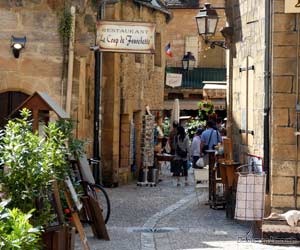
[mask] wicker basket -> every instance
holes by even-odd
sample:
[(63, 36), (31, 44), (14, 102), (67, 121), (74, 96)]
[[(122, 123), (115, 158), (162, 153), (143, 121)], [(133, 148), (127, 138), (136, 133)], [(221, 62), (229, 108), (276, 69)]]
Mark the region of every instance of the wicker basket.
[(237, 189), (236, 200), (235, 219), (249, 221), (255, 221), (262, 220), (264, 216), (264, 203), (265, 191), (266, 177), (264, 173), (257, 174), (251, 173), (239, 173)]

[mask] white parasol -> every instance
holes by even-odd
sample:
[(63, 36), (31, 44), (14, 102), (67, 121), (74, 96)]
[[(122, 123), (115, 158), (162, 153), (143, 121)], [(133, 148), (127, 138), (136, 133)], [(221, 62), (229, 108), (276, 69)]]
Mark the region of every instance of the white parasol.
[(180, 112), (179, 99), (175, 99), (173, 105), (173, 107), (171, 117), (171, 123), (172, 125), (174, 121), (177, 121), (178, 125), (179, 123)]

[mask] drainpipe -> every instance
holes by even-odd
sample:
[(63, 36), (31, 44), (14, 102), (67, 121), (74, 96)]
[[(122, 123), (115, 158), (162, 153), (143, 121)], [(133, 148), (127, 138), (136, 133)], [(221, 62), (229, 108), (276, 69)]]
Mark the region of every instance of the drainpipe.
[(296, 162), (296, 173), (294, 179), (294, 190), (295, 204), (295, 208), (298, 209), (297, 207), (298, 205), (298, 196), (297, 192), (298, 182), (298, 164), (299, 158), (298, 154), (299, 148), (299, 123), (298, 121), (300, 109), (299, 98), (299, 47), (300, 39), (299, 34), (300, 36), (299, 25), (299, 13), (297, 13), (296, 16), (296, 24), (297, 36), (297, 40), (296, 57), (297, 55), (296, 64), (296, 129), (295, 133), (296, 137), (296, 157), (297, 155)]
[[(100, 52), (99, 47), (96, 45), (89, 48), (94, 51), (95, 62), (94, 77), (94, 123), (93, 154), (93, 159), (96, 161), (93, 161), (93, 175), (97, 184), (100, 184), (102, 180), (101, 161), (100, 163), (101, 147), (100, 145), (101, 141), (101, 118), (100, 120), (101, 112), (100, 114), (101, 109), (100, 105), (101, 101), (101, 90), (102, 68), (102, 52)], [(99, 12), (97, 16), (98, 21), (103, 19), (105, 14), (105, 0), (100, 6)]]
[(270, 36), (271, 26), (271, 7), (270, 0), (266, 0), (265, 3), (265, 58), (264, 87), (265, 91), (264, 108), (264, 170), (267, 174), (266, 187), (266, 192), (269, 193), (270, 187), (270, 94), (271, 88), (270, 90), (271, 72), (271, 40)]
[(100, 182), (100, 168), (99, 170), (100, 150), (99, 136), (100, 130), (100, 121), (99, 117), (100, 111), (100, 78), (101, 76), (100, 71), (100, 67), (101, 59), (99, 49), (98, 47), (95, 47), (94, 54), (95, 61), (94, 80), (94, 127), (93, 134), (94, 132), (93, 145), (93, 159), (95, 160), (93, 163), (93, 173), (95, 180), (95, 181), (98, 185)]

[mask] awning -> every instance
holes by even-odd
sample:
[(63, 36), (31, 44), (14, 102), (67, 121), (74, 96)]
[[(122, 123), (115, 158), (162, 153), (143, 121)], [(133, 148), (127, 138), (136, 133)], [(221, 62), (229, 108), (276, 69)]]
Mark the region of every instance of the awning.
[(227, 85), (210, 84), (209, 84), (204, 84), (206, 85), (202, 88), (205, 90), (209, 90), (207, 89), (212, 90), (219, 90), (223, 89), (225, 90), (227, 89)]
[(219, 90), (217, 89), (222, 89), (226, 90), (227, 88), (226, 81), (203, 81), (204, 85), (203, 89), (214, 89)]

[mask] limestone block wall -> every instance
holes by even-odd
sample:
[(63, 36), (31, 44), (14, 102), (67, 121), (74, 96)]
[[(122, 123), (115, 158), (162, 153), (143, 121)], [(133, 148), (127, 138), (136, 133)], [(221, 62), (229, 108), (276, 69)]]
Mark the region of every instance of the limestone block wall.
[[(40, 0), (35, 3), (31, 1), (1, 1), (0, 6), (0, 28), (1, 32), (0, 39), (0, 92), (11, 91), (21, 91), (31, 95), (34, 91), (45, 91), (59, 103), (61, 102), (60, 93), (61, 93), (62, 57), (62, 48), (59, 35), (57, 31), (58, 19), (56, 13), (48, 6), (47, 1)], [(20, 58), (16, 59), (13, 55), (10, 46), (11, 36), (21, 37), (25, 35), (27, 39), (26, 48), (21, 51)]]
[[(238, 0), (232, 0), (227, 3), (227, 10), (230, 24), (234, 29), (234, 34), (233, 43), (231, 48), (232, 68), (230, 83), (232, 87), (231, 97), (232, 119), (231, 129), (234, 145), (234, 158), (242, 162), (246, 162), (247, 155), (248, 153), (260, 156), (263, 156), (263, 124), (264, 92), (264, 64), (265, 38), (264, 1), (256, 0), (252, 1), (253, 5), (249, 5), (248, 1)], [(246, 130), (253, 131), (254, 135), (244, 133)], [(248, 65), (248, 71), (245, 69)]]
[[(271, 78), (270, 143), (270, 203), (272, 211), (282, 212), (291, 209), (299, 208), (300, 204), (299, 197), (300, 188), (299, 181), (299, 166), (298, 162), (299, 152), (295, 135), (297, 118), (296, 112), (297, 88), (297, 55), (297, 41), (296, 14), (284, 14), (284, 0), (277, 0), (272, 2), (272, 30), (271, 39), (272, 43), (271, 54)], [(231, 24), (234, 28), (234, 45), (231, 51), (233, 71), (231, 80), (232, 88), (232, 133), (234, 141), (235, 159), (241, 159), (242, 153), (249, 153), (263, 156), (263, 97), (264, 55), (265, 51), (264, 44), (265, 35), (264, 26), (267, 17), (264, 17), (264, 1), (253, 1), (255, 12), (247, 5), (247, 1), (233, 0), (228, 2), (230, 16), (232, 16)], [(254, 137), (246, 144), (244, 136), (239, 133), (238, 129), (244, 126), (246, 105), (245, 100), (245, 83), (248, 79), (248, 86), (254, 87), (251, 91), (248, 87), (249, 96), (253, 97), (254, 103), (248, 102), (248, 105), (253, 105), (253, 116), (249, 114), (248, 127), (253, 117), (252, 125), (254, 130)], [(255, 69), (246, 72), (239, 69), (245, 67), (248, 59), (249, 66), (254, 65)]]
[(130, 135), (130, 125), (132, 120), (136, 129), (136, 165), (141, 167), (141, 149), (142, 117), (145, 113), (145, 106), (149, 105), (150, 109), (155, 110), (163, 110), (164, 77), (165, 59), (164, 53), (166, 16), (162, 13), (141, 5), (137, 5), (130, 1), (123, 1), (112, 6), (107, 5), (106, 12), (106, 19), (111, 20), (150, 22), (156, 24), (156, 32), (161, 34), (161, 66), (155, 66), (154, 59), (155, 55), (151, 54), (111, 53), (104, 53), (103, 60), (104, 64), (103, 73), (105, 80), (103, 85), (102, 102), (102, 112), (103, 116), (102, 125), (103, 130), (102, 135), (102, 148), (103, 170), (104, 182), (108, 184), (115, 183), (127, 183), (130, 179), (130, 159), (129, 155)]
[(273, 2), (273, 29), (272, 36), (273, 44), (272, 48), (273, 52), (272, 85), (271, 136), (271, 175), (272, 179), (271, 194), (271, 206), (273, 211), (286, 211), (284, 210), (300, 207), (300, 188), (299, 181), (300, 171), (298, 162), (299, 152), (299, 148), (297, 148), (297, 139), (295, 135), (296, 127), (296, 114), (295, 110), (296, 104), (296, 95), (297, 83), (296, 79), (297, 71), (297, 45), (296, 15), (284, 13), (284, 0), (278, 0)]
[[(0, 1), (0, 92), (13, 91), (21, 91), (29, 95), (36, 91), (45, 91), (65, 109), (66, 87), (66, 73), (63, 77), (63, 48), (58, 29), (62, 11), (65, 3), (73, 4), (76, 8), (76, 22), (73, 79), (73, 89), (72, 94), (71, 115), (73, 119), (78, 121), (75, 133), (80, 139), (88, 140), (87, 151), (89, 156), (91, 156), (93, 135), (93, 115), (94, 109), (93, 105), (94, 87), (94, 57), (93, 52), (90, 52), (89, 47), (94, 44), (95, 38), (95, 21), (96, 17), (95, 6), (88, 2), (85, 6), (84, 1), (76, 0), (69, 1), (61, 0), (41, 0), (29, 1), (25, 0), (9, 1)], [(11, 51), (10, 44), (11, 36), (21, 37), (26, 36), (27, 40), (26, 47), (21, 51), (20, 58), (15, 59)]]
[[(160, 52), (161, 54), (161, 66), (156, 66), (154, 62), (154, 55), (152, 54), (138, 55), (142, 58), (140, 62), (136, 62), (136, 54), (126, 54), (120, 55), (120, 85), (122, 96), (125, 100), (125, 110), (128, 107), (129, 112), (136, 110), (144, 109), (145, 105), (149, 105), (152, 110), (162, 109), (163, 103), (164, 76), (165, 60), (164, 46), (163, 45)], [(161, 44), (165, 45), (165, 31), (166, 17), (163, 13), (157, 12), (153, 13), (153, 10), (149, 8), (133, 6), (129, 0), (121, 5), (120, 18), (121, 20), (132, 21), (141, 21), (155, 23), (156, 25), (156, 33), (160, 33), (161, 39)]]

